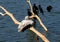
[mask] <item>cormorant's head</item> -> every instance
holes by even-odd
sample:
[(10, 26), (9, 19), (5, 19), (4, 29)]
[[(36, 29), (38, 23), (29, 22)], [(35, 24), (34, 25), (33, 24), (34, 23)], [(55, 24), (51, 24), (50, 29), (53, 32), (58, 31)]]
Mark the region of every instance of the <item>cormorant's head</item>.
[(41, 5), (38, 6), (41, 7)]

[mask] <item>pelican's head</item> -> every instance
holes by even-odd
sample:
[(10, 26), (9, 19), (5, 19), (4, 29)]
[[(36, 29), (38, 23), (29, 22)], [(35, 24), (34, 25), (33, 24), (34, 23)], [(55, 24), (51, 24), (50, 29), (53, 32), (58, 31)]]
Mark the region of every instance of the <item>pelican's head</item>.
[(25, 16), (25, 20), (28, 20), (30, 18), (27, 16)]

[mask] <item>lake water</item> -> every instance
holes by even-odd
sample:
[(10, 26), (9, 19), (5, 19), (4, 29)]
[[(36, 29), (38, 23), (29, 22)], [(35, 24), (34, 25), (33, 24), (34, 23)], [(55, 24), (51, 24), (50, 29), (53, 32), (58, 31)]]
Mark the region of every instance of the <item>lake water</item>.
[[(44, 11), (44, 15), (43, 17), (41, 13), (39, 13), (39, 15), (41, 18), (43, 22), (46, 26), (48, 28), (48, 32), (45, 32), (43, 28), (38, 24), (40, 23), (37, 23), (35, 29), (36, 29), (46, 36), (49, 40), (51, 42), (60, 42), (60, 0), (31, 0), (32, 4), (35, 3), (38, 5), (40, 4), (42, 7)], [(3, 16), (0, 15), (0, 42), (44, 42), (40, 39), (42, 38), (39, 38), (39, 41), (36, 40), (37, 35), (31, 31), (29, 30), (27, 30), (23, 32), (18, 32), (18, 28), (17, 30), (18, 25), (15, 25), (9, 16), (7, 16), (7, 15), (3, 17)], [(0, 5), (1, 5), (6, 8), (9, 12), (13, 13), (13, 14), (16, 18), (17, 20), (22, 21), (27, 14), (27, 10), (29, 7), (28, 2), (27, 4), (26, 0), (0, 0)], [(49, 5), (51, 5), (53, 8), (51, 12), (49, 12), (51, 13), (47, 12), (46, 7)], [(2, 8), (1, 10), (0, 8), (0, 12), (3, 12)], [(38, 21), (37, 20), (37, 22), (38, 22)]]

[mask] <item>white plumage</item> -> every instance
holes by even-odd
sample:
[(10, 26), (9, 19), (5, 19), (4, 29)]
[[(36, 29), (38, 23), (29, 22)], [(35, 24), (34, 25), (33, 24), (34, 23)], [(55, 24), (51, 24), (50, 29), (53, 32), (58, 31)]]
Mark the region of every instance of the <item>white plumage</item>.
[(24, 20), (22, 20), (18, 27), (18, 32), (22, 31), (24, 28), (25, 27), (28, 25), (32, 25), (33, 23), (33, 21), (32, 20), (27, 17), (29, 16), (26, 16)]

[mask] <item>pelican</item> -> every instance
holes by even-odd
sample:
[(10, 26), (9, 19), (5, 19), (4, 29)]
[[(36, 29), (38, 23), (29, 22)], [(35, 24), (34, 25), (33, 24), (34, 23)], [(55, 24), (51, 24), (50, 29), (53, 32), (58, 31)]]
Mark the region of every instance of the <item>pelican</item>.
[(21, 21), (18, 27), (18, 32), (24, 31), (28, 28), (30, 28), (33, 24), (34, 22), (30, 19), (29, 18), (27, 15), (24, 20)]

